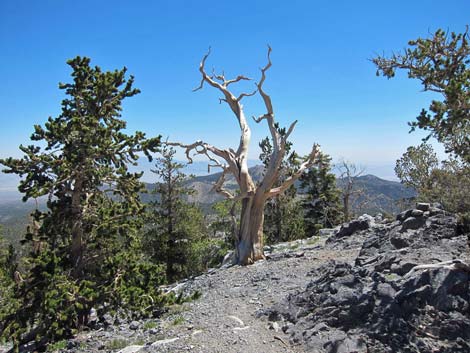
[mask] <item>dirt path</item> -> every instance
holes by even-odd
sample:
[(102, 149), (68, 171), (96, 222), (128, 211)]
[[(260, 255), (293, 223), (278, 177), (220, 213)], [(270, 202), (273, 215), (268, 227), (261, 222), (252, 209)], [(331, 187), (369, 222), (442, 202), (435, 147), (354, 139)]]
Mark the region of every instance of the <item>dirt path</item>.
[(186, 293), (201, 292), (202, 296), (195, 301), (172, 307), (169, 312), (159, 319), (117, 323), (102, 329), (82, 333), (73, 339), (64, 343), (65, 347), (60, 347), (57, 352), (89, 353), (106, 352), (132, 353), (143, 352), (173, 352), (218, 353), (273, 353), (304, 352), (301, 346), (291, 346), (288, 337), (283, 331), (283, 322), (269, 321), (266, 316), (259, 314), (292, 293), (302, 290), (310, 281), (309, 271), (332, 259), (353, 263), (359, 251), (356, 244), (346, 249), (337, 250), (320, 242), (313, 243), (312, 238), (301, 241), (277, 245), (267, 260), (258, 262), (250, 266), (235, 266), (217, 269), (177, 285), (178, 289)]
[[(302, 352), (302, 347), (291, 347), (287, 337), (278, 323), (270, 322), (264, 318), (256, 318), (258, 312), (273, 305), (289, 294), (305, 287), (309, 280), (309, 271), (330, 259), (353, 262), (359, 249), (335, 251), (326, 250), (322, 247), (299, 248), (275, 254), (271, 260), (258, 262), (251, 266), (245, 267), (235, 266), (205, 274), (185, 284), (185, 290), (199, 290), (203, 293), (200, 299), (192, 303), (188, 303), (182, 312), (174, 314), (177, 319), (171, 317), (163, 331), (165, 338), (177, 338), (174, 342), (146, 347), (145, 352), (181, 352), (186, 351), (206, 353), (219, 353), (242, 352), (246, 353), (277, 352)], [(174, 325), (176, 319), (179, 325)]]

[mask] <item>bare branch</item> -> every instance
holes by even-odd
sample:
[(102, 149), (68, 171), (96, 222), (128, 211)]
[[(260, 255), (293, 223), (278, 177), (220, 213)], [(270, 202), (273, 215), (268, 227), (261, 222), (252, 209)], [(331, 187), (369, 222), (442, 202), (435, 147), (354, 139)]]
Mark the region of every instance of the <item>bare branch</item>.
[(266, 119), (270, 117), (270, 115), (269, 114), (265, 114), (263, 115), (262, 115), (257, 118), (254, 116), (252, 117), (253, 119), (256, 123), (260, 123), (261, 121)]
[(284, 138), (284, 141), (287, 141), (288, 138), (294, 129), (296, 124), (297, 124), (297, 120), (295, 120), (290, 126), (288, 129), (286, 134)]
[(228, 87), (229, 85), (240, 81), (243, 80), (249, 81), (252, 80), (252, 79), (242, 75), (240, 75), (235, 78), (236, 79), (226, 80), (224, 78), (224, 83), (223, 83), (225, 87)]
[(414, 267), (406, 274), (405, 274), (404, 278), (407, 278), (414, 274), (416, 271), (421, 270), (427, 270), (439, 268), (443, 268), (453, 270), (461, 270), (470, 273), (470, 265), (459, 259), (455, 259), (453, 260), (447, 261), (431, 264), (426, 264), (418, 265)]
[(222, 172), (221, 175), (218, 180), (214, 185), (211, 191), (215, 191), (229, 199), (233, 199), (236, 197), (226, 189), (223, 188), (223, 184), (225, 183), (225, 178), (227, 171), (228, 173), (228, 168), (224, 167)]
[[(211, 51), (211, 46), (210, 48), (209, 46), (208, 51), (204, 56), (200, 64), (200, 68), (199, 68), (202, 73), (204, 70), (205, 62), (208, 56), (210, 55)], [(193, 88), (193, 92), (194, 92), (203, 88), (203, 86), (205, 79), (205, 74), (203, 74), (203, 76), (201, 80), (200, 85), (194, 89)]]
[(307, 158), (300, 166), (296, 172), (284, 181), (282, 185), (278, 187), (272, 189), (267, 193), (267, 197), (273, 197), (282, 193), (290, 187), (303, 173), (306, 170), (318, 162), (320, 155), (321, 157), (321, 152), (320, 148), (318, 144), (314, 144), (311, 152)]
[(232, 154), (228, 151), (219, 149), (209, 144), (199, 140), (191, 144), (184, 144), (177, 142), (166, 142), (167, 145), (172, 146), (176, 146), (181, 147), (185, 149), (185, 153), (188, 160), (189, 164), (193, 163), (193, 159), (191, 158), (190, 153), (194, 150), (196, 154), (200, 154), (204, 155), (211, 161), (218, 165), (222, 165), (219, 161), (209, 154), (208, 151), (223, 159), (228, 163), (232, 162), (234, 158), (233, 158)]
[(240, 102), (242, 98), (255, 95), (257, 92), (257, 90), (252, 91), (254, 92), (248, 93), (242, 93), (237, 97), (237, 101)]
[(263, 89), (263, 85), (266, 78), (266, 72), (272, 65), (271, 61), (270, 56), (272, 50), (270, 46), (268, 44), (268, 55), (267, 53), (268, 62), (261, 70), (262, 75), (260, 81), (257, 85), (259, 91), (263, 99), (266, 106), (268, 112), (267, 114), (273, 115), (273, 109), (272, 102), (270, 96), (265, 93)]
[(225, 81), (225, 74), (223, 70), (222, 73), (223, 74), (218, 75), (215, 73), (215, 69), (213, 67), (212, 71), (212, 75), (211, 78), (215, 78), (222, 82), (223, 84)]
[(253, 197), (254, 193), (253, 191), (245, 192), (243, 192), (236, 196), (226, 189), (222, 188), (226, 180), (225, 179), (226, 174), (230, 172), (230, 168), (225, 166), (222, 173), (218, 180), (212, 189), (212, 191), (216, 191), (218, 193), (235, 202), (243, 199)]

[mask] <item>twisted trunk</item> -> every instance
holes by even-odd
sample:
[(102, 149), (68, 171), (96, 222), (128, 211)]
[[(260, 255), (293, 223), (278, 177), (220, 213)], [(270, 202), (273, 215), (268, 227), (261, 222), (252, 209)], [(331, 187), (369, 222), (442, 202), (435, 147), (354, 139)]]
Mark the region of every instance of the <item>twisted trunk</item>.
[[(318, 145), (314, 145), (310, 153), (296, 171), (278, 186), (273, 188), (279, 177), (279, 169), (286, 152), (289, 137), (296, 124), (296, 120), (286, 129), (280, 129), (274, 118), (274, 111), (270, 96), (264, 91), (263, 87), (267, 71), (271, 66), (270, 54), (272, 49), (268, 46), (267, 64), (261, 68), (261, 78), (256, 85), (256, 89), (250, 93), (242, 93), (236, 96), (229, 90), (229, 86), (242, 80), (251, 80), (241, 74), (234, 79), (226, 79), (223, 73), (208, 75), (205, 70), (205, 63), (210, 51), (204, 56), (200, 64), (199, 70), (202, 76), (200, 85), (194, 90), (199, 90), (206, 83), (220, 91), (223, 96), (219, 101), (227, 103), (239, 123), (240, 131), (240, 142), (237, 150), (231, 149), (221, 149), (199, 140), (191, 144), (184, 144), (177, 142), (166, 142), (171, 146), (179, 146), (185, 148), (188, 161), (192, 163), (191, 152), (204, 155), (211, 161), (209, 167), (218, 167), (222, 169), (221, 176), (214, 186), (214, 190), (229, 199), (242, 202), (242, 208), (240, 218), (240, 225), (235, 234), (237, 256), (235, 261), (239, 264), (246, 265), (264, 258), (263, 249), (263, 237), (264, 207), (266, 200), (281, 194), (291, 186), (301, 175), (308, 168), (315, 164), (321, 152)], [(260, 94), (266, 108), (266, 113), (253, 120), (257, 123), (266, 121), (269, 129), (273, 149), (263, 179), (258, 186), (255, 185), (248, 171), (247, 159), (251, 135), (251, 131), (246, 119), (241, 102), (244, 97), (253, 96), (256, 92)], [(229, 190), (224, 188), (226, 174), (232, 174), (240, 188), (240, 195), (235, 195)], [(234, 231), (236, 227), (235, 210), (234, 205), (230, 211)]]
[(251, 264), (260, 259), (264, 259), (263, 246), (263, 235), (264, 209), (265, 199), (260, 195), (256, 195), (252, 198), (246, 199), (243, 200), (242, 205), (240, 224), (237, 245), (237, 263), (243, 265)]

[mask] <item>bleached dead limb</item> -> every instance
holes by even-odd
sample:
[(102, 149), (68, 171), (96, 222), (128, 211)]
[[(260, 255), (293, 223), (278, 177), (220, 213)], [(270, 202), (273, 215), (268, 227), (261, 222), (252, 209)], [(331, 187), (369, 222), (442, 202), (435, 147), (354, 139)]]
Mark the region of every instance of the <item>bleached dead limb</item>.
[[(239, 75), (233, 79), (226, 79), (224, 71), (219, 75), (213, 70), (211, 75), (207, 74), (205, 67), (211, 49), (204, 55), (199, 66), (199, 70), (202, 76), (200, 84), (195, 90), (202, 89), (205, 82), (222, 93), (219, 102), (227, 103), (239, 123), (240, 131), (240, 141), (237, 149), (220, 149), (202, 141), (197, 141), (191, 144), (185, 144), (177, 142), (167, 144), (184, 148), (188, 162), (192, 162), (192, 153), (206, 156), (210, 162), (208, 169), (215, 167), (222, 168), (222, 173), (212, 189), (225, 197), (232, 200), (233, 204), (230, 211), (233, 229), (238, 226), (234, 214), (236, 201), (241, 201), (241, 212), (239, 226), (236, 232), (234, 230), (237, 253), (238, 264), (248, 264), (263, 258), (263, 234), (264, 208), (266, 200), (283, 192), (299, 178), (304, 171), (316, 163), (320, 152), (318, 146), (314, 145), (312, 152), (300, 166), (298, 170), (279, 187), (273, 188), (278, 180), (282, 162), (285, 156), (289, 137), (293, 131), (297, 122), (295, 120), (287, 129), (280, 129), (275, 120), (272, 100), (263, 88), (266, 78), (266, 73), (272, 65), (270, 56), (271, 49), (268, 45), (267, 61), (266, 65), (260, 69), (261, 77), (253, 92), (243, 92), (236, 96), (229, 90), (229, 86), (238, 82), (251, 80), (247, 76)], [(255, 185), (248, 170), (248, 150), (251, 137), (251, 130), (247, 122), (241, 101), (245, 97), (252, 96), (259, 92), (267, 112), (254, 120), (258, 123), (266, 119), (273, 147), (262, 181), (259, 185)], [(240, 193), (237, 195), (223, 187), (229, 174), (233, 176), (239, 187)]]
[(317, 163), (319, 159), (321, 154), (321, 149), (320, 151), (319, 145), (315, 144), (311, 152), (307, 158), (300, 166), (295, 173), (285, 180), (279, 187), (273, 188), (268, 192), (268, 197), (273, 197), (282, 193), (290, 187), (305, 171)]
[(274, 337), (273, 335), (273, 338), (278, 340), (284, 344), (285, 346), (289, 348), (290, 347), (286, 341), (282, 338), (279, 336), (275, 335)]
[(244, 322), (239, 318), (233, 315), (228, 315), (227, 317), (235, 321), (240, 325), (243, 327), (244, 326), (245, 326)]
[[(280, 132), (276, 126), (273, 106), (271, 98), (264, 90), (263, 85), (266, 79), (266, 73), (272, 65), (270, 55), (272, 50), (270, 46), (268, 46), (267, 60), (268, 60), (267, 64), (261, 69), (261, 79), (257, 84), (257, 88), (263, 100), (266, 109), (266, 113), (258, 118), (254, 118), (255, 122), (259, 123), (265, 119), (267, 122), (271, 137), (273, 148), (268, 165), (265, 172), (265, 176), (260, 186), (263, 190), (264, 193), (271, 188), (278, 178), (280, 166), (285, 154), (285, 148), (287, 137), (281, 135)], [(288, 129), (290, 130), (289, 135), (292, 130), (295, 123)]]
[(235, 332), (238, 331), (242, 331), (247, 330), (251, 327), (249, 326), (246, 326), (242, 327), (237, 327), (233, 328), (234, 333)]
[(167, 145), (172, 146), (176, 146), (181, 147), (185, 149), (185, 153), (189, 163), (193, 163), (193, 160), (190, 154), (193, 150), (197, 154), (201, 154), (206, 156), (210, 161), (220, 164), (220, 162), (213, 157), (208, 154), (208, 151), (221, 158), (228, 162), (230, 159), (234, 159), (230, 152), (226, 150), (222, 150), (200, 140), (199, 140), (191, 144), (185, 144), (177, 142), (166, 142)]
[(212, 189), (213, 190), (229, 199), (234, 199), (235, 197), (231, 192), (223, 188), (223, 186), (225, 182), (225, 177), (228, 171), (228, 168), (224, 168), (221, 174), (221, 175), (217, 181), (214, 185)]
[(470, 266), (461, 260), (458, 259), (447, 261), (433, 264), (426, 264), (418, 265), (412, 268), (403, 278), (407, 278), (417, 271), (422, 270), (427, 270), (441, 268), (455, 270), (462, 270), (470, 273)]

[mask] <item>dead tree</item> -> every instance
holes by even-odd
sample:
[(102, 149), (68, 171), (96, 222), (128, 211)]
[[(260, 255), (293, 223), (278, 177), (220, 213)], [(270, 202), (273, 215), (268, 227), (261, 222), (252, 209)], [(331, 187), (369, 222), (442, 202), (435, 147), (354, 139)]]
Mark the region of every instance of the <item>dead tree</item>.
[(339, 174), (340, 183), (340, 187), (342, 195), (344, 222), (348, 222), (351, 217), (351, 209), (353, 204), (362, 196), (364, 196), (365, 193), (363, 189), (357, 186), (357, 178), (362, 175), (365, 171), (365, 167), (358, 167), (356, 164), (341, 160), (337, 167)]
[[(211, 167), (221, 168), (222, 172), (213, 189), (217, 192), (234, 201), (241, 201), (240, 223), (235, 233), (236, 253), (236, 260), (238, 264), (247, 265), (264, 258), (263, 249), (263, 233), (264, 211), (265, 202), (269, 199), (284, 192), (299, 178), (304, 171), (316, 163), (321, 153), (318, 145), (314, 144), (310, 154), (305, 158), (296, 171), (279, 186), (274, 187), (279, 176), (280, 166), (286, 151), (286, 143), (295, 126), (297, 121), (293, 122), (287, 130), (279, 129), (276, 123), (271, 98), (264, 90), (263, 85), (266, 78), (266, 73), (271, 66), (270, 54), (272, 49), (268, 46), (267, 63), (261, 70), (261, 77), (253, 92), (244, 92), (237, 96), (230, 91), (230, 85), (234, 84), (243, 80), (250, 80), (247, 76), (240, 75), (233, 79), (226, 79), (223, 74), (207, 74), (205, 68), (206, 61), (210, 53), (210, 49), (201, 61), (199, 70), (202, 75), (201, 83), (195, 90), (199, 90), (206, 83), (220, 91), (223, 97), (218, 100), (226, 103), (234, 114), (240, 127), (240, 141), (237, 149), (221, 149), (202, 141), (197, 141), (191, 144), (186, 144), (175, 142), (167, 144), (185, 148), (188, 161), (192, 162), (191, 153), (205, 155), (209, 160), (209, 172)], [(273, 148), (264, 177), (257, 186), (249, 173), (247, 162), (251, 133), (241, 102), (243, 98), (257, 94), (261, 95), (267, 112), (253, 120), (257, 123), (267, 121)], [(239, 186), (240, 193), (236, 195), (224, 188), (225, 179), (228, 174), (232, 174)]]

